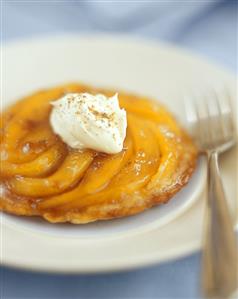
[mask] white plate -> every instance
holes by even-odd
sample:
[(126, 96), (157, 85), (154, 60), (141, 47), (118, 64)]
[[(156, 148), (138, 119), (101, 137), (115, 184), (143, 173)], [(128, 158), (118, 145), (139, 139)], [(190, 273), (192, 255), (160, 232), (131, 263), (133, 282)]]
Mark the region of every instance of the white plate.
[[(2, 263), (11, 266), (44, 271), (67, 272), (75, 272), (79, 273), (128, 269), (157, 262), (161, 262), (187, 254), (199, 248), (201, 241), (202, 207), (202, 195), (205, 179), (205, 162), (201, 159), (191, 182), (169, 203), (132, 217), (104, 222), (100, 222), (82, 226), (49, 224), (36, 218), (29, 218), (1, 215), (2, 251)], [(81, 37), (74, 35), (42, 38), (35, 40), (28, 40), (10, 43), (6, 47), (3, 54), (3, 101), (4, 106), (13, 102), (20, 97), (36, 90), (71, 81), (80, 81), (100, 86), (123, 89), (153, 96), (163, 102), (183, 121), (183, 115), (182, 94), (187, 93), (191, 90), (199, 90), (205, 86), (226, 86), (233, 90), (235, 86), (235, 80), (229, 73), (214, 67), (200, 59), (178, 49), (156, 43), (137, 41), (133, 41), (125, 37), (116, 38), (103, 36), (97, 37), (93, 36)], [(231, 202), (235, 203), (235, 184), (232, 178), (235, 174), (234, 156), (236, 151), (223, 159), (224, 175), (228, 194)]]

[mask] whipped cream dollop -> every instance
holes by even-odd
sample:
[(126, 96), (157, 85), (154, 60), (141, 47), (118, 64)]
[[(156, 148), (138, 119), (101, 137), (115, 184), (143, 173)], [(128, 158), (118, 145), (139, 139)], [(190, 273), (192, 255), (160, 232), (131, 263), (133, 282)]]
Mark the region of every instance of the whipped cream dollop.
[(88, 93), (69, 93), (61, 98), (51, 103), (53, 106), (50, 117), (50, 123), (54, 132), (59, 135), (66, 144), (73, 148), (80, 149), (91, 149), (110, 154), (119, 153), (123, 148), (123, 144), (126, 134), (127, 122), (126, 111), (120, 108), (117, 94), (111, 97), (107, 97), (102, 94), (93, 95)]

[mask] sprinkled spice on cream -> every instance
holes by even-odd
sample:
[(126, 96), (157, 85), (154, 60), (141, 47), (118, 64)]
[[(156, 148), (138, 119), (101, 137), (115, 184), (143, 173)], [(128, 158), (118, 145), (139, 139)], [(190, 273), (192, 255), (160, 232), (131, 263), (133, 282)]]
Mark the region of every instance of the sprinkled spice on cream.
[(69, 93), (58, 100), (51, 103), (53, 107), (50, 117), (50, 122), (54, 132), (60, 136), (64, 142), (73, 148), (82, 149), (91, 149), (110, 154), (119, 153), (123, 148), (123, 144), (126, 134), (127, 123), (126, 112), (125, 110), (119, 107), (118, 95), (116, 94), (112, 97), (107, 97), (102, 94), (93, 95), (88, 93)]

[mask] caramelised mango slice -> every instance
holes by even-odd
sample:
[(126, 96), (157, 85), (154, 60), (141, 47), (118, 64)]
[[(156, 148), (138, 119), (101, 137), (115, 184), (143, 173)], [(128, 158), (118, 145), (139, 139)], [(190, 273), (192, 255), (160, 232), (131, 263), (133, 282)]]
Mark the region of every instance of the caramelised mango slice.
[(87, 194), (94, 193), (100, 191), (108, 185), (112, 179), (125, 165), (131, 157), (133, 153), (133, 145), (128, 132), (128, 137), (126, 138), (123, 151), (121, 153), (113, 155), (105, 155), (105, 157), (100, 157), (96, 158), (92, 166), (88, 170), (80, 186), (81, 194)]
[(159, 148), (157, 145), (157, 140), (156, 136), (151, 128), (150, 123), (140, 119), (140, 118), (129, 113), (128, 118), (128, 123), (132, 133), (132, 138), (134, 146), (134, 156), (130, 163), (116, 176), (109, 187), (113, 188), (120, 187), (126, 190), (130, 189), (133, 190), (138, 187), (142, 187), (156, 171), (158, 167), (159, 159)]
[(154, 101), (149, 101), (144, 98), (140, 98), (136, 97), (124, 96), (126, 97), (121, 97), (120, 103), (122, 107), (123, 107), (127, 110), (125, 111), (131, 112), (136, 115), (137, 115), (145, 120), (149, 120), (159, 124), (166, 124), (166, 126), (170, 128), (174, 133), (180, 133), (181, 129), (173, 118), (162, 105), (158, 105), (158, 103)]
[(85, 172), (91, 163), (93, 159), (93, 153), (90, 151), (85, 151), (81, 153), (75, 151), (71, 151), (66, 158), (57, 171), (50, 176), (46, 178), (27, 178), (19, 176), (9, 180), (9, 184), (11, 188), (16, 194), (26, 196), (33, 197), (37, 197), (53, 195), (60, 193), (70, 188), (82, 178)]
[(1, 142), (0, 146), (1, 160), (1, 187), (3, 191), (0, 198), (0, 210), (21, 215), (38, 215), (51, 222), (62, 222), (85, 223), (97, 220), (109, 219), (136, 214), (154, 205), (166, 202), (188, 182), (196, 165), (197, 151), (193, 143), (189, 137), (165, 108), (156, 102), (147, 98), (119, 92), (119, 99), (121, 107), (125, 108), (127, 112), (128, 125), (124, 148), (119, 154), (108, 155), (88, 150), (80, 151), (70, 149), (53, 133), (49, 121), (49, 114), (51, 110), (50, 101), (55, 100), (67, 92), (78, 92), (101, 93), (111, 96), (115, 92), (108, 90), (102, 90), (79, 84), (69, 84), (36, 93), (20, 101), (7, 109), (1, 117)]
[(82, 198), (86, 198), (87, 194), (94, 194), (97, 198), (98, 194), (97, 191), (102, 191), (100, 190), (105, 189), (110, 182), (113, 177), (119, 172), (128, 161), (131, 157), (133, 149), (131, 139), (127, 137), (125, 141), (124, 149), (121, 153), (113, 155), (106, 155), (102, 158), (103, 157), (97, 157), (94, 162), (90, 167), (80, 185), (71, 191), (56, 197), (52, 197), (43, 201), (38, 204), (39, 208), (47, 208), (58, 207), (62, 205), (70, 203), (73, 201), (82, 201)]
[(49, 113), (51, 108), (49, 102), (62, 94), (58, 91), (53, 91), (48, 94), (43, 92), (32, 96), (32, 99), (26, 98), (23, 102), (19, 110), (14, 113), (12, 117), (6, 125), (4, 129), (4, 135), (3, 139), (4, 149), (8, 154), (7, 161), (14, 163), (23, 162), (30, 161), (27, 159), (31, 159), (31, 152), (27, 153), (29, 154), (23, 153), (21, 155), (17, 148), (21, 139), (25, 137), (32, 129), (38, 126), (40, 128), (43, 122), (48, 121)]
[[(59, 144), (59, 139), (52, 131), (48, 124), (39, 127), (35, 130), (30, 131), (25, 137), (18, 142), (18, 147), (15, 151), (15, 155), (19, 156), (18, 160), (14, 162), (9, 162), (8, 151), (4, 143), (0, 145), (0, 152), (2, 159), (2, 163), (7, 163), (1, 166), (4, 168), (4, 173), (10, 173), (11, 175), (16, 174), (21, 174), (18, 169), (22, 169), (20, 168), (16, 164), (28, 163), (36, 159), (39, 159), (40, 154), (44, 152), (54, 145), (57, 146), (52, 149), (59, 148), (59, 145), (55, 145), (58, 141)], [(48, 153), (42, 156), (48, 156), (50, 151), (49, 150)], [(62, 144), (60, 148), (64, 147)], [(14, 172), (14, 168), (16, 171), (18, 172)], [(47, 164), (46, 167), (47, 169)]]
[(66, 151), (65, 147), (60, 143), (53, 146), (46, 151), (40, 155), (34, 160), (26, 163), (20, 163), (16, 164), (5, 161), (5, 160), (1, 161), (1, 175), (3, 178), (15, 176), (34, 177), (41, 177), (46, 175), (56, 169), (62, 160), (64, 156)]

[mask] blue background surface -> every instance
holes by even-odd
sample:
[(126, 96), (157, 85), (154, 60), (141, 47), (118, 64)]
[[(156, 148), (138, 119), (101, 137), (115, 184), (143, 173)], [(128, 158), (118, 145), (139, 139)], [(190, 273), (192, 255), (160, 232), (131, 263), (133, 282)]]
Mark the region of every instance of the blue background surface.
[[(46, 34), (74, 32), (81, 33), (123, 33), (166, 41), (190, 49), (235, 72), (237, 71), (237, 35), (238, 1), (205, 1), (201, 0), (193, 1), (108, 1), (10, 1), (2, 1), (2, 30), (4, 42), (25, 37), (34, 37)], [(30, 298), (38, 299), (43, 298), (51, 299), (62, 298), (68, 299), (75, 298), (141, 298), (145, 299), (156, 298), (201, 298), (199, 291), (199, 274), (200, 254), (193, 255), (179, 260), (148, 268), (122, 273), (94, 275), (54, 275), (33, 273), (5, 268), (1, 267), (1, 277), (0, 286), (2, 295), (1, 299)]]

